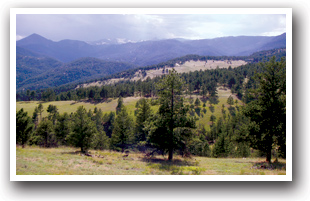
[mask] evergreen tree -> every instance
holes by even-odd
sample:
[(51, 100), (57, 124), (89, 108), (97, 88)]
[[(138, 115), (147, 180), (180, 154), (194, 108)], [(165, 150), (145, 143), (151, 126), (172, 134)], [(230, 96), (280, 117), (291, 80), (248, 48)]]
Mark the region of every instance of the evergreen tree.
[(104, 118), (102, 110), (100, 109), (95, 108), (96, 113), (95, 114), (93, 117), (93, 121), (94, 121), (98, 132), (94, 135), (92, 142), (93, 145), (92, 145), (94, 149), (101, 149), (99, 150), (108, 149), (109, 147), (109, 138), (104, 130)]
[(68, 138), (71, 144), (76, 147), (80, 147), (82, 153), (86, 153), (87, 151), (91, 146), (92, 141), (92, 137), (97, 133), (96, 125), (95, 124), (91, 119), (92, 118), (88, 117), (86, 109), (82, 106), (79, 106), (77, 110), (73, 115), (73, 120), (72, 131), (69, 136)]
[(49, 105), (47, 109), (48, 114), (49, 112), (48, 119), (51, 120), (53, 123), (54, 126), (56, 124), (57, 116), (59, 115), (58, 110), (58, 108), (57, 107), (53, 105)]
[(24, 112), (23, 108), (16, 113), (16, 142), (17, 144), (21, 144), (23, 148), (27, 142), (33, 129), (33, 125), (30, 117), (27, 116), (27, 112)]
[(41, 121), (36, 131), (36, 133), (39, 138), (40, 139), (37, 139), (39, 145), (43, 145), (45, 147), (49, 147), (56, 146), (57, 144), (54, 131), (53, 122), (50, 120), (45, 118), (43, 121)]
[(118, 112), (122, 109), (120, 108), (124, 107), (123, 100), (124, 99), (120, 96), (118, 100), (118, 103), (116, 109), (116, 114), (118, 114)]
[(32, 118), (33, 123), (35, 124), (35, 128), (36, 128), (39, 122), (38, 115), (39, 112), (38, 107), (35, 107)]
[(252, 122), (250, 137), (252, 138), (252, 146), (262, 151), (266, 154), (266, 161), (271, 163), (271, 153), (273, 146), (280, 146), (280, 150), (285, 152), (286, 142), (285, 138), (286, 132), (286, 64), (284, 59), (277, 63), (274, 56), (269, 62), (263, 64), (263, 72), (258, 75), (259, 87), (254, 92), (254, 96), (256, 99), (246, 105), (244, 112), (244, 114), (250, 118)]
[(198, 99), (200, 98), (196, 98), (195, 103), (194, 103), (196, 107), (199, 107), (201, 105), (201, 101)]
[(114, 126), (111, 139), (111, 144), (114, 150), (115, 149), (120, 148), (123, 153), (126, 147), (127, 148), (133, 141), (133, 130), (134, 126), (132, 118), (128, 115), (126, 108), (126, 107), (122, 106), (118, 113), (118, 114), (115, 119)]
[(148, 100), (143, 98), (138, 101), (136, 105), (137, 108), (136, 113), (136, 124), (135, 128), (136, 140), (139, 141), (146, 141), (147, 133), (144, 128), (145, 128), (144, 124), (146, 121), (150, 116), (152, 112), (151, 109), (150, 104)]
[(168, 160), (173, 160), (173, 151), (180, 148), (184, 150), (186, 147), (186, 143), (192, 136), (191, 128), (195, 128), (195, 119), (188, 115), (190, 109), (189, 106), (184, 105), (184, 100), (182, 96), (182, 87), (184, 83), (174, 69), (166, 76), (162, 79), (158, 85), (158, 89), (160, 106), (157, 114), (153, 118), (153, 122), (148, 125), (150, 134), (149, 140), (152, 145), (165, 152), (169, 153)]
[(227, 102), (230, 106), (231, 107), (234, 103), (233, 97), (231, 96), (229, 96), (227, 100)]
[(43, 106), (41, 102), (38, 106), (38, 111), (40, 115), (40, 122), (42, 120)]
[(67, 135), (68, 137), (71, 131), (72, 126), (72, 122), (69, 115), (65, 112), (63, 115), (59, 115), (57, 119), (57, 122), (55, 127), (55, 131), (56, 137), (58, 141), (62, 145), (67, 145)]

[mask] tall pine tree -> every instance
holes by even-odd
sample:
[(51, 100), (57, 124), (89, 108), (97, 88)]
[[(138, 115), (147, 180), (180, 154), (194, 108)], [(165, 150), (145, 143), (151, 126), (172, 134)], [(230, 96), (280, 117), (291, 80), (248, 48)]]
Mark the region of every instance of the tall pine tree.
[(158, 85), (159, 97), (160, 106), (158, 112), (153, 120), (153, 126), (151, 126), (149, 140), (152, 145), (165, 152), (168, 152), (168, 160), (173, 160), (173, 152), (177, 149), (181, 149), (183, 152), (186, 148), (186, 143), (192, 136), (191, 128), (195, 128), (195, 119), (188, 115), (190, 107), (184, 105), (184, 100), (182, 96), (183, 91), (182, 86), (184, 86), (183, 82), (175, 70), (173, 69), (168, 75), (164, 77)]

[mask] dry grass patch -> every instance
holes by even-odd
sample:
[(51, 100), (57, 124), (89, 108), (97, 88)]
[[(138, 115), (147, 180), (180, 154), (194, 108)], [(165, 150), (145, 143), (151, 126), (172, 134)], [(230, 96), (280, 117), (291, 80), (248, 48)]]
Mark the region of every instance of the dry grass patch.
[(272, 164), (272, 168), (254, 168), (262, 165), (260, 161), (265, 160), (262, 158), (213, 158), (201, 157), (183, 158), (175, 154), (173, 161), (168, 161), (166, 156), (159, 155), (151, 158), (146, 158), (145, 154), (131, 152), (128, 157), (124, 157), (123, 153), (111, 151), (102, 151), (90, 150), (92, 157), (81, 154), (74, 148), (64, 147), (48, 149), (36, 147), (28, 147), (24, 148), (16, 147), (16, 174), (21, 175), (172, 175), (170, 174), (179, 175), (286, 175), (286, 170), (285, 166), (286, 162), (283, 158), (277, 163)]

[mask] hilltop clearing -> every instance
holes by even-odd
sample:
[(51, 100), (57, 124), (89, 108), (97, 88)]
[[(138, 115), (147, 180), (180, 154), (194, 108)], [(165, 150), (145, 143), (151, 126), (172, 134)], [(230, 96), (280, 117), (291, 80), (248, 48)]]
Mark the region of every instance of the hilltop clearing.
[(134, 81), (141, 80), (145, 80), (148, 78), (152, 78), (166, 74), (173, 68), (179, 73), (187, 73), (189, 72), (209, 70), (219, 68), (230, 68), (228, 67), (235, 68), (248, 63), (242, 60), (212, 60), (202, 61), (198, 60), (198, 61), (191, 60), (189, 61), (184, 62), (186, 63), (179, 65), (181, 64), (176, 63), (174, 67), (170, 67), (166, 66), (162, 68), (153, 69), (149, 70), (142, 71), (142, 70), (137, 71), (132, 78), (116, 78), (110, 79), (103, 81), (99, 81), (88, 83), (87, 83), (77, 86), (77, 88), (83, 87), (98, 86), (113, 84), (121, 81), (128, 80)]

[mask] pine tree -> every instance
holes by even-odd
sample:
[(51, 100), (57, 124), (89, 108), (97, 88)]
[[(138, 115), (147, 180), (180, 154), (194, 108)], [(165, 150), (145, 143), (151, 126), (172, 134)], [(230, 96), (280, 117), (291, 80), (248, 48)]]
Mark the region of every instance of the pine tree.
[(123, 153), (125, 149), (126, 148), (132, 143), (133, 139), (133, 130), (134, 126), (132, 118), (128, 115), (126, 108), (126, 107), (122, 106), (118, 113), (118, 114), (115, 119), (114, 126), (111, 139), (111, 144), (114, 149), (120, 148)]
[(118, 113), (124, 105), (123, 102), (123, 98), (120, 96), (118, 100), (118, 103), (116, 109), (116, 114), (118, 114)]
[(21, 144), (23, 148), (27, 142), (33, 129), (33, 125), (30, 117), (27, 116), (27, 112), (24, 112), (23, 108), (16, 113), (16, 142), (17, 144)]
[(263, 64), (263, 72), (258, 75), (259, 85), (258, 89), (254, 91), (254, 96), (256, 99), (246, 105), (244, 112), (246, 116), (250, 117), (252, 124), (250, 136), (252, 139), (252, 147), (256, 148), (266, 153), (266, 161), (270, 163), (271, 161), (271, 152), (273, 146), (280, 146), (280, 150), (285, 152), (286, 142), (285, 138), (286, 132), (286, 64), (284, 59), (277, 63), (274, 56), (269, 62)]
[(148, 125), (150, 134), (149, 141), (152, 145), (165, 152), (169, 153), (168, 160), (172, 160), (174, 150), (179, 149), (185, 151), (186, 147), (186, 143), (192, 136), (191, 128), (195, 128), (195, 119), (188, 115), (190, 109), (189, 106), (184, 105), (184, 100), (182, 96), (183, 89), (184, 83), (174, 69), (165, 77), (164, 77), (158, 85), (159, 97), (160, 106), (157, 114), (153, 117), (153, 121)]
[(40, 115), (40, 122), (42, 120), (43, 106), (41, 102), (38, 106), (38, 111)]
[(56, 140), (54, 130), (53, 122), (51, 120), (44, 118), (46, 119), (43, 119), (38, 126), (37, 131), (36, 129), (36, 134), (40, 137), (39, 144), (43, 145), (44, 147), (48, 147), (55, 146), (56, 144)]
[(67, 145), (67, 137), (71, 132), (72, 126), (72, 122), (68, 114), (66, 112), (62, 115), (59, 115), (57, 119), (57, 122), (55, 127), (55, 131), (56, 137), (59, 143), (63, 145)]
[(143, 98), (138, 101), (136, 105), (137, 108), (136, 113), (136, 124), (135, 128), (136, 132), (136, 140), (139, 141), (146, 141), (147, 134), (145, 130), (144, 129), (144, 124), (146, 121), (150, 116), (152, 112), (151, 109), (150, 104), (148, 100)]
[(81, 105), (73, 115), (73, 119), (72, 132), (71, 132), (69, 137), (68, 138), (71, 144), (76, 147), (80, 147), (82, 153), (86, 153), (89, 148), (91, 147), (92, 139), (92, 138), (97, 132), (96, 126), (94, 122), (92, 121), (90, 117), (88, 117), (86, 109), (82, 106)]

